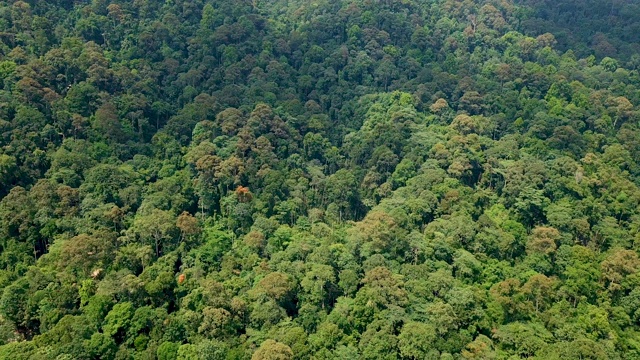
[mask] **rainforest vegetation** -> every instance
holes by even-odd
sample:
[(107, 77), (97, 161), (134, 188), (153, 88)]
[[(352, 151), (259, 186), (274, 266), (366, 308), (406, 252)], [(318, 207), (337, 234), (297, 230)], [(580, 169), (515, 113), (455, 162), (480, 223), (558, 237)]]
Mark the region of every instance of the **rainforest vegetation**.
[(640, 359), (640, 5), (634, 0), (65, 0), (0, 0), (0, 360), (277, 360)]

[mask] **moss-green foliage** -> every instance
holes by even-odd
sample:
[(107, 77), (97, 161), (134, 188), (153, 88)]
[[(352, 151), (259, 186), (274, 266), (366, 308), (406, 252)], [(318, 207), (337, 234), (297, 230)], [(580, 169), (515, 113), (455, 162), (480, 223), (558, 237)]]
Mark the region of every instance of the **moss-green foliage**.
[[(604, 2), (462, 1), (441, 0), (365, 1), (242, 1), (218, 0), (54, 1), (32, 0), (0, 3), (0, 359), (189, 359), (637, 359), (640, 355), (640, 165), (640, 78), (632, 52), (638, 31), (624, 35), (618, 30), (634, 28), (627, 20), (637, 5), (615, 0), (608, 17), (601, 15)], [(585, 40), (588, 32), (597, 44)]]

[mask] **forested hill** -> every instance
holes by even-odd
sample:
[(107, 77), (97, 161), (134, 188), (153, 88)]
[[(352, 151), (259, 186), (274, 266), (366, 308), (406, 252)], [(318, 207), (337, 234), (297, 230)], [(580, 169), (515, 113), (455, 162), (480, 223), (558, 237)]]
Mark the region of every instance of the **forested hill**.
[(0, 1), (0, 360), (140, 360), (521, 359), (640, 359), (640, 79), (635, 36), (634, 1), (615, 1), (604, 21), (599, 2), (511, 0), (174, 0)]
[(629, 66), (633, 68), (640, 67), (640, 16), (640, 2), (633, 0), (564, 0), (560, 1), (548, 0), (516, 0), (516, 3), (523, 4), (528, 16), (520, 24), (519, 28), (528, 33), (534, 34), (553, 33), (558, 41), (558, 47), (564, 50), (573, 49), (576, 53), (586, 56), (593, 54), (600, 57), (614, 56), (630, 61)]

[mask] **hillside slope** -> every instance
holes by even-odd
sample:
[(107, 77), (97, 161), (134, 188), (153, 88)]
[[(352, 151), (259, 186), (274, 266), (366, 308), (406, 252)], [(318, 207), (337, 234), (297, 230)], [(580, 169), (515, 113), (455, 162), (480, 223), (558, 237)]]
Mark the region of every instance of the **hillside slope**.
[(619, 37), (621, 52), (603, 54), (544, 28), (531, 28), (546, 17), (571, 29), (562, 16), (536, 13), (535, 4), (506, 1), (383, 0), (282, 0), (54, 1), (0, 2), (0, 335), (0, 359), (255, 359), (637, 359), (640, 355), (640, 177), (640, 74), (625, 54), (634, 49), (633, 38)]

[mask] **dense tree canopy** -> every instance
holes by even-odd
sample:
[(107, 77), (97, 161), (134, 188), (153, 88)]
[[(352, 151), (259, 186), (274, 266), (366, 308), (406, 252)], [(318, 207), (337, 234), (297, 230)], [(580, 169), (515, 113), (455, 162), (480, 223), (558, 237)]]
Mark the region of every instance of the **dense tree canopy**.
[(286, 0), (134, 0), (26, 0), (0, 3), (0, 359), (102, 360), (479, 359), (638, 359), (640, 354), (640, 75), (638, 7), (633, 1), (435, 0)]

